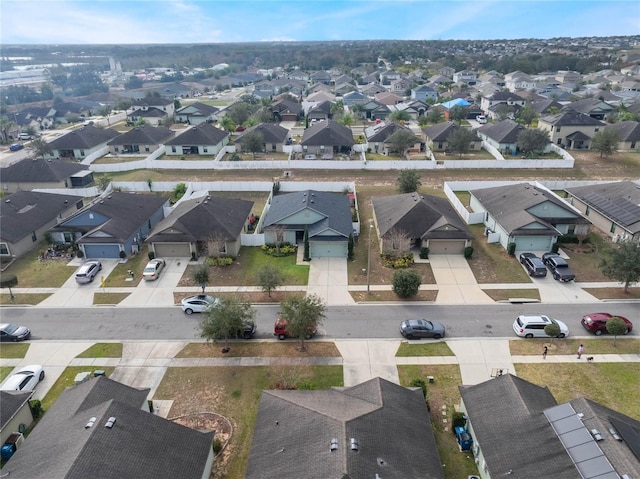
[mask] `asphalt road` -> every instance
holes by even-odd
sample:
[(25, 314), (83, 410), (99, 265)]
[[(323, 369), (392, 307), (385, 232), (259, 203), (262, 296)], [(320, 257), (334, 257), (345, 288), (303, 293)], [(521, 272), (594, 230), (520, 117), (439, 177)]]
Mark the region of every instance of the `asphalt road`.
[[(605, 311), (628, 317), (636, 326), (632, 336), (640, 335), (640, 305), (636, 303), (610, 303), (549, 305), (533, 304), (512, 305), (506, 304), (463, 306), (441, 305), (402, 305), (378, 304), (328, 308), (324, 323), (319, 329), (319, 337), (334, 339), (352, 338), (357, 339), (399, 338), (399, 322), (408, 318), (420, 318), (435, 319), (445, 324), (448, 338), (488, 338), (513, 337), (512, 323), (518, 314), (529, 313), (542, 313), (566, 322), (572, 336), (589, 336), (579, 323), (583, 315), (590, 312)], [(28, 308), (2, 308), (2, 321), (23, 325), (31, 328), (33, 340), (190, 340), (199, 338), (198, 324), (201, 316), (196, 314), (189, 316), (183, 313), (179, 306), (171, 308), (126, 308), (104, 307), (62, 309)], [(264, 339), (272, 338), (274, 319), (279, 309), (277, 305), (256, 306), (257, 338)]]

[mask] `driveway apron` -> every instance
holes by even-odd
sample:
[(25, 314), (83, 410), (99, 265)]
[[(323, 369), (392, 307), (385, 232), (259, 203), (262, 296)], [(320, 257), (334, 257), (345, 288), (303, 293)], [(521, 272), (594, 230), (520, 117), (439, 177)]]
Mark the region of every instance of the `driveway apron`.
[(347, 262), (346, 258), (315, 258), (310, 263), (310, 267), (307, 291), (310, 294), (315, 294), (321, 298), (327, 305), (351, 305), (355, 303), (348, 290), (348, 283)]
[(399, 380), (395, 355), (401, 341), (395, 340), (336, 340), (335, 344), (343, 358), (343, 366), (344, 386), (347, 387), (356, 385), (373, 378), (380, 377), (395, 383), (399, 385)]
[(490, 304), (494, 302), (490, 297), (486, 295), (478, 285), (476, 280), (465, 258), (459, 255), (431, 255), (429, 260), (438, 288), (438, 294), (436, 300), (436, 304)]

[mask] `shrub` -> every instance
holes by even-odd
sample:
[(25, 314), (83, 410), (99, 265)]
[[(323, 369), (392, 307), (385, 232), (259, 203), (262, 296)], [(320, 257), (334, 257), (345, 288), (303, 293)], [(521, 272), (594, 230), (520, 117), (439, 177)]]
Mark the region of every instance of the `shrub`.
[(121, 259), (125, 259), (126, 257), (127, 256), (125, 251), (123, 250), (122, 249), (119, 253), (119, 255)]
[(516, 244), (514, 243), (508, 243), (507, 248), (507, 253), (511, 256), (515, 256)]
[(76, 253), (76, 256), (79, 258), (83, 258), (84, 256), (84, 255), (83, 251), (79, 249)]
[(382, 253), (381, 257), (383, 264), (386, 268), (401, 269), (408, 268), (414, 264), (414, 259), (412, 253), (405, 253), (399, 257), (386, 253)]
[(417, 378), (411, 381), (409, 385), (411, 387), (417, 387), (421, 388), (424, 396), (426, 399), (427, 393), (427, 385), (426, 383), (423, 379)]
[(242, 161), (242, 159), (240, 155), (236, 153), (233, 153), (229, 159), (229, 161)]
[(232, 265), (234, 261), (233, 258), (229, 257), (222, 256), (220, 257), (209, 257), (206, 261), (207, 265), (214, 267), (224, 267)]
[(417, 294), (421, 281), (419, 274), (414, 270), (408, 269), (404, 269), (394, 272), (392, 283), (395, 294), (401, 298), (406, 298), (414, 296)]
[(557, 254), (560, 246), (560, 244), (556, 242), (552, 246), (552, 252)]
[(291, 255), (296, 254), (297, 250), (296, 246), (288, 242), (284, 242), (280, 244), (279, 251), (274, 243), (268, 243), (262, 246), (261, 248), (264, 253), (271, 256), (278, 257), (282, 257)]
[(222, 450), (223, 446), (222, 442), (219, 438), (215, 438), (213, 442), (213, 450), (215, 455), (218, 455)]
[(558, 236), (557, 242), (562, 244), (565, 243), (570, 243), (577, 244), (580, 242), (577, 236), (573, 234), (566, 234), (559, 237)]
[(194, 252), (192, 252), (191, 255), (191, 261), (196, 261), (197, 259), (196, 253)]
[(455, 435), (455, 428), (458, 427), (463, 427), (466, 425), (466, 421), (464, 413), (460, 412), (454, 412), (452, 416), (452, 431)]
[(43, 415), (44, 411), (40, 400), (30, 400), (29, 402), (29, 406), (32, 414), (35, 419), (39, 418)]
[(422, 247), (420, 250), (420, 252), (419, 257), (422, 259), (428, 259), (429, 255), (429, 248), (427, 247)]
[(466, 246), (464, 250), (464, 255), (465, 259), (469, 259), (472, 257), (474, 249), (470, 246)]
[(149, 250), (148, 255), (149, 260), (153, 260), (155, 257), (155, 252), (151, 251), (150, 252)]

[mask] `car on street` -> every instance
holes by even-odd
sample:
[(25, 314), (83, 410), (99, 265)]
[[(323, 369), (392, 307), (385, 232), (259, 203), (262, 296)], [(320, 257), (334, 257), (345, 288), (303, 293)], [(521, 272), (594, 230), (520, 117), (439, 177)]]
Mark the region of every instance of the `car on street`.
[(570, 268), (567, 262), (562, 257), (555, 253), (545, 253), (542, 257), (542, 261), (548, 268), (555, 280), (567, 282), (575, 280), (575, 273)]
[(142, 276), (144, 280), (148, 281), (152, 281), (158, 279), (161, 271), (162, 271), (166, 264), (165, 260), (157, 258), (149, 261), (144, 269)]
[[(274, 335), (280, 340), (286, 339), (290, 337), (295, 337), (287, 329), (289, 322), (288, 320), (283, 318), (277, 317), (275, 322), (274, 329)], [(310, 339), (314, 337), (317, 333), (317, 329), (314, 327), (310, 328), (305, 336), (305, 339)]]
[(513, 324), (513, 329), (516, 335), (526, 338), (538, 337), (545, 338), (551, 337), (546, 334), (544, 329), (547, 325), (554, 324), (558, 325), (560, 329), (560, 333), (558, 337), (563, 338), (569, 336), (569, 330), (566, 324), (562, 321), (550, 318), (545, 315), (520, 315), (515, 320)]
[(408, 339), (415, 339), (428, 338), (439, 339), (445, 336), (445, 326), (440, 322), (423, 319), (410, 319), (402, 321), (400, 329), (402, 336)]
[(5, 391), (33, 391), (39, 382), (43, 380), (45, 376), (45, 373), (41, 365), (29, 365), (21, 368), (16, 372), (8, 377), (0, 387), (0, 390)]
[(547, 273), (547, 269), (545, 265), (540, 258), (533, 253), (528, 252), (524, 252), (519, 255), (520, 262), (524, 267), (530, 276), (546, 277)]
[(9, 148), (11, 152), (12, 151), (18, 151), (24, 148), (23, 144), (19, 143), (13, 143), (15, 144), (11, 144)]
[(15, 342), (30, 339), (31, 331), (26, 327), (8, 323), (0, 324), (0, 341), (11, 341)]
[(27, 133), (24, 132), (19, 134), (18, 139), (23, 140), (30, 140), (32, 139), (32, 135), (31, 135), (28, 133)]
[[(582, 317), (581, 322), (582, 326), (588, 331), (598, 336), (604, 333), (608, 333), (606, 326), (607, 321), (615, 316), (605, 312), (600, 312), (598, 313), (591, 313)], [(626, 324), (627, 328), (623, 334), (627, 334), (632, 331), (633, 325), (631, 321), (625, 317), (617, 315), (616, 317), (620, 318)]]
[(219, 299), (208, 295), (199, 294), (201, 295), (196, 295), (187, 297), (182, 300), (181, 303), (182, 310), (188, 315), (195, 313), (200, 313), (204, 312), (213, 305), (218, 304)]
[(81, 284), (93, 282), (95, 277), (102, 268), (101, 262), (92, 260), (85, 263), (78, 269), (75, 275), (76, 282)]

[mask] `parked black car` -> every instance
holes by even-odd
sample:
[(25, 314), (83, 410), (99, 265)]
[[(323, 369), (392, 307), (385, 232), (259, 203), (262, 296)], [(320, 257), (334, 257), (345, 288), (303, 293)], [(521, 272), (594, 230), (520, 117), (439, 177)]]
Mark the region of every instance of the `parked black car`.
[(570, 268), (566, 261), (556, 253), (545, 253), (542, 258), (543, 261), (549, 269), (554, 279), (560, 281), (567, 282), (575, 280), (575, 273)]
[(532, 253), (525, 252), (520, 254), (519, 258), (521, 263), (525, 268), (530, 276), (535, 276), (546, 277), (547, 273), (547, 269), (545, 265), (542, 260)]
[(445, 336), (445, 326), (437, 321), (431, 321), (424, 319), (410, 319), (402, 322), (400, 330), (403, 337), (410, 339), (430, 338), (439, 339)]
[(0, 341), (11, 341), (15, 342), (30, 339), (31, 333), (29, 329), (23, 326), (19, 326), (14, 324), (9, 324), (5, 323), (0, 325)]

